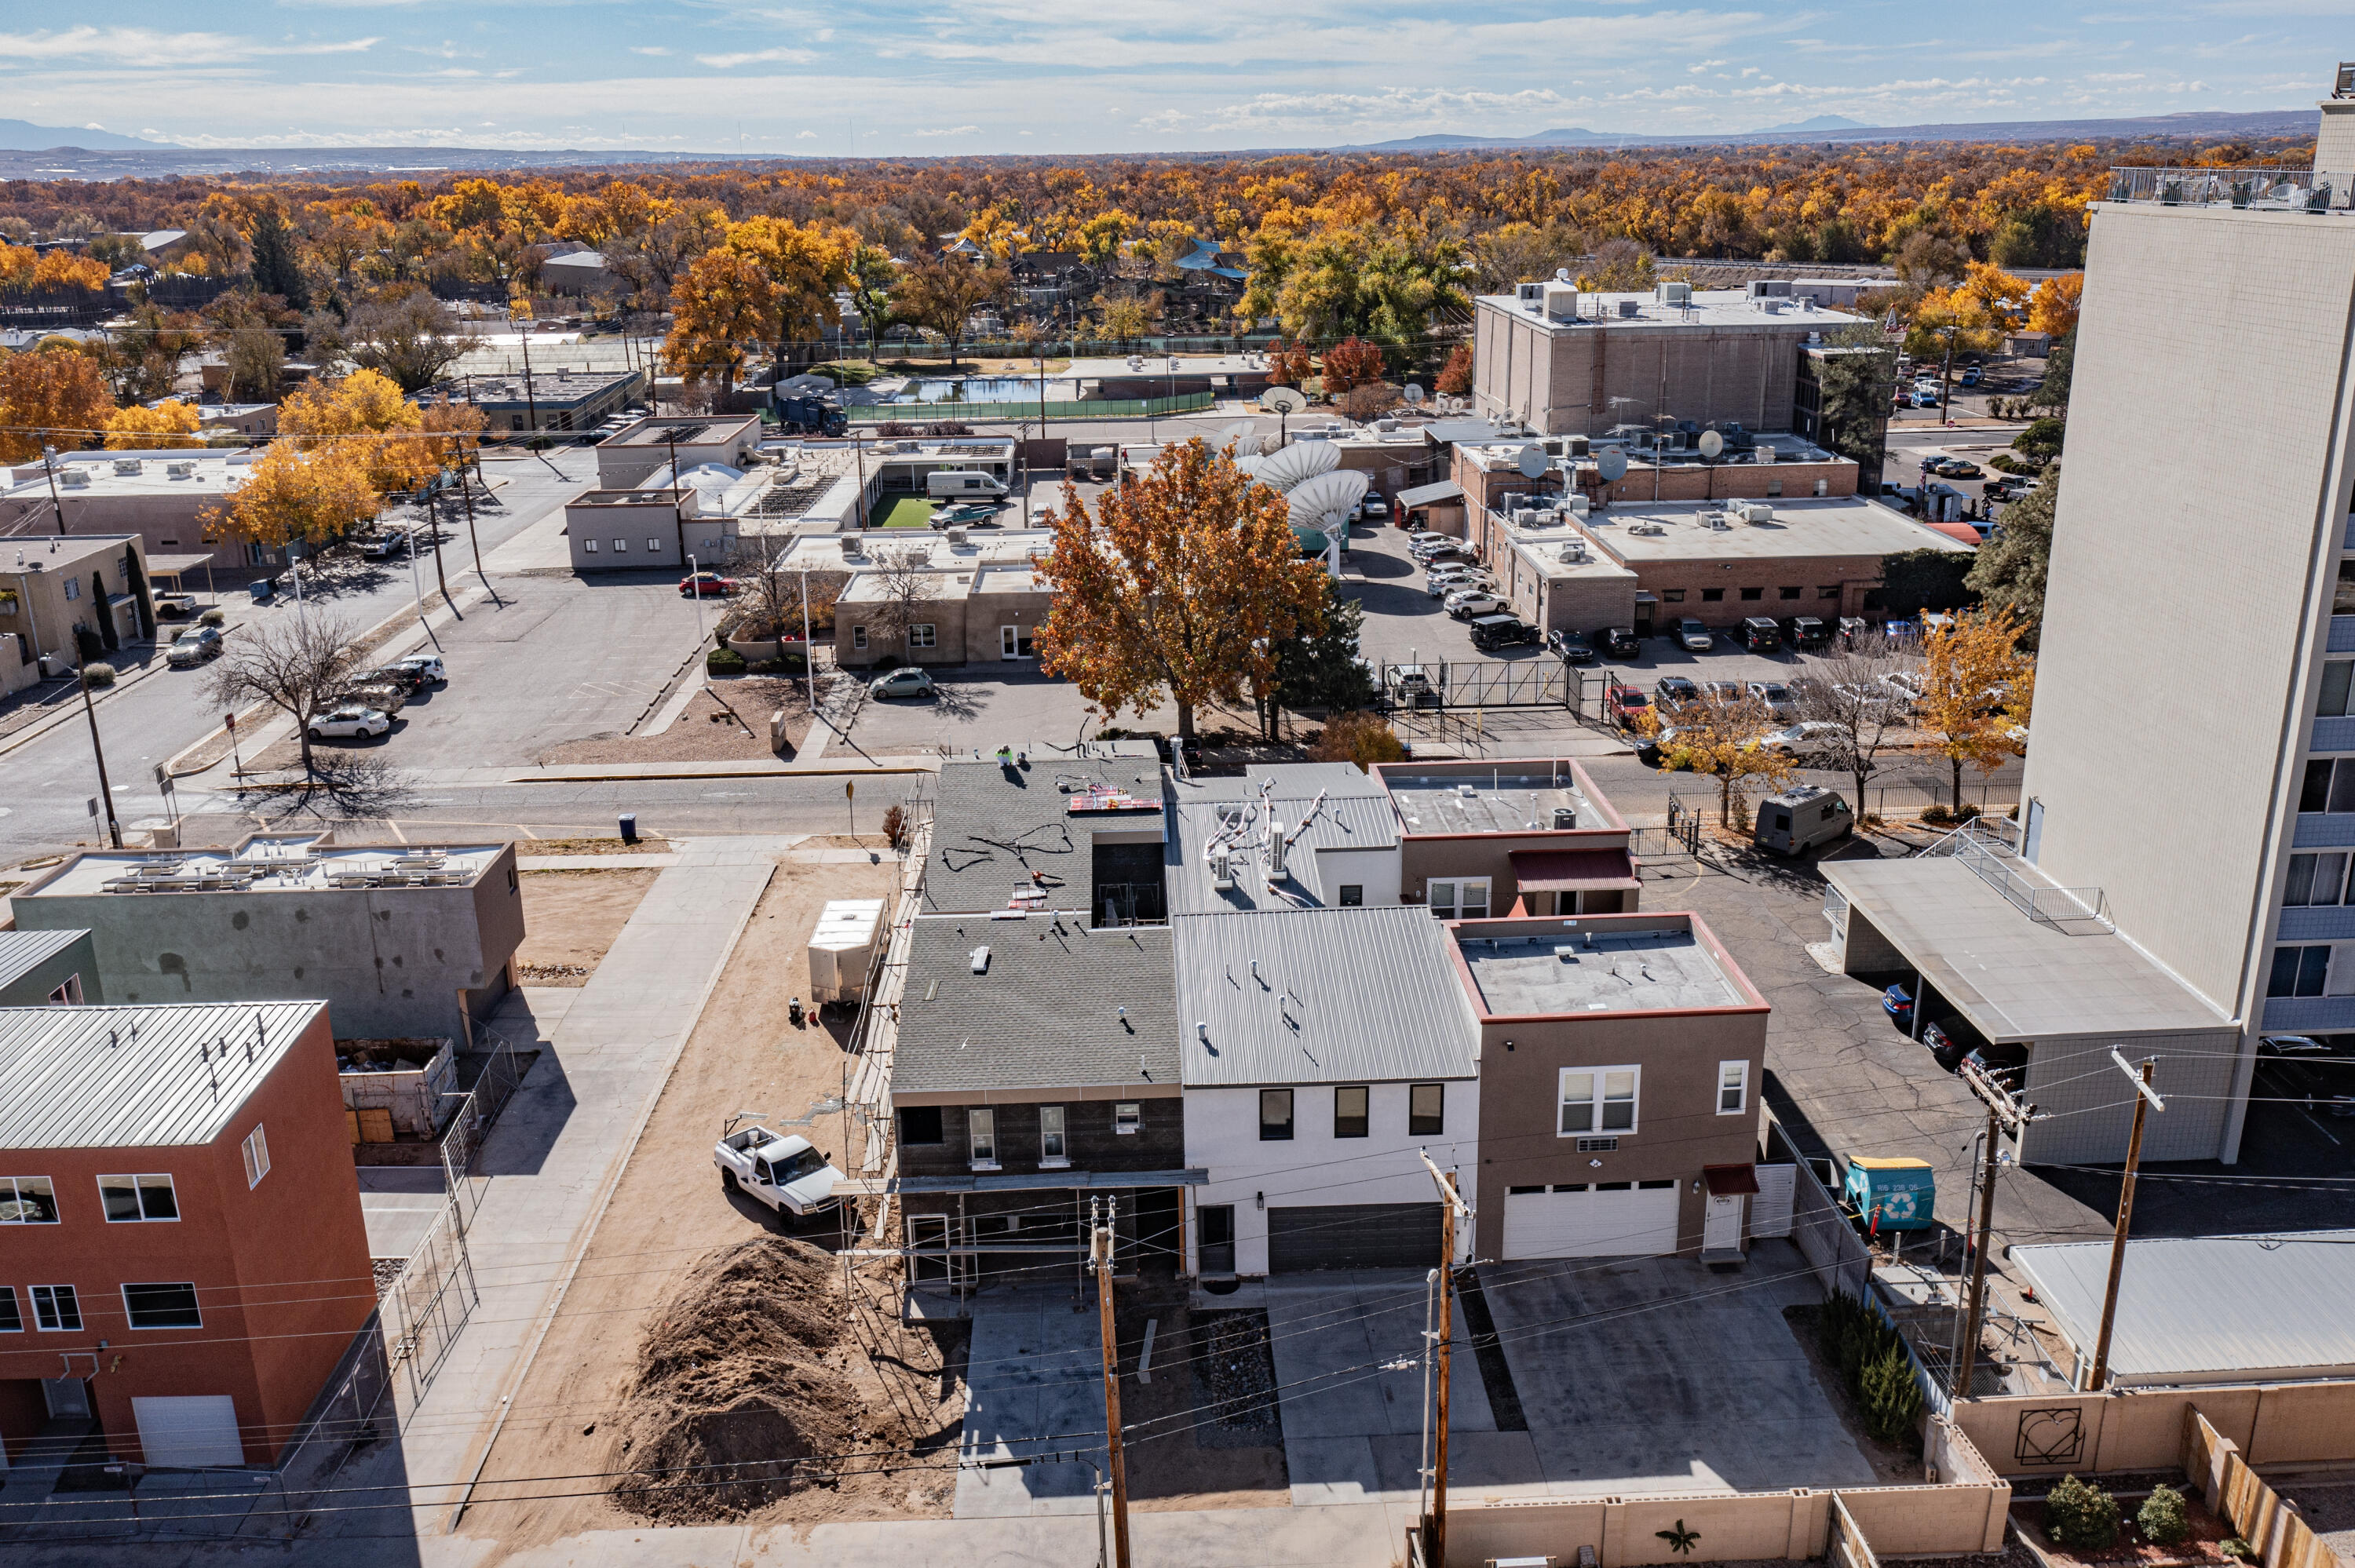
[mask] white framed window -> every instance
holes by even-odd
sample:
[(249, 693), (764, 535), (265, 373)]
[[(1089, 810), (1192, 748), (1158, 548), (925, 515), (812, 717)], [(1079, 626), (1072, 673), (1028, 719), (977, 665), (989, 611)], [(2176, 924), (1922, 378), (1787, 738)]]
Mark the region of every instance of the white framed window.
[(76, 1290), (72, 1285), (34, 1285), (29, 1288), (34, 1307), (36, 1328), (42, 1331), (80, 1331), (82, 1326)]
[(1749, 1064), (1746, 1060), (1721, 1061), (1719, 1067), (1716, 1110), (1719, 1115), (1738, 1115), (1746, 1109)]
[(1135, 1135), (1141, 1131), (1141, 1105), (1137, 1103), (1115, 1103), (1114, 1109), (1114, 1132), (1117, 1135)]
[(140, 1175), (101, 1175), (97, 1178), (105, 1218), (110, 1223), (176, 1222), (180, 1217), (172, 1177), (167, 1174), (144, 1174)]
[(617, 537), (613, 540), (614, 553), (626, 553), (628, 549), (627, 539), (623, 537)]
[(1632, 1133), (1637, 1129), (1640, 1068), (1635, 1065), (1588, 1068), (1563, 1068), (1560, 1075), (1560, 1110), (1558, 1136), (1573, 1137), (1595, 1133)]
[(584, 538), (582, 542), (585, 553), (593, 554), (599, 552), (599, 542), (592, 538)]
[(648, 537), (645, 546), (647, 553), (654, 554), (659, 554), (662, 548), (662, 541), (657, 537)]
[(997, 1170), (994, 1109), (986, 1107), (975, 1107), (968, 1110), (970, 1164), (976, 1170)]
[(1432, 880), (1427, 885), (1427, 900), (1433, 917), (1444, 919), (1486, 919), (1489, 911), (1491, 880), (1486, 877), (1448, 880)]
[(134, 1330), (193, 1329), (202, 1327), (196, 1287), (191, 1283), (124, 1284), (121, 1287), (128, 1326)]
[(0, 1177), (0, 1224), (59, 1224), (59, 1220), (53, 1182), (48, 1177), (22, 1176), (11, 1178)]
[(80, 597), (80, 588), (78, 580), (69, 577), (64, 582), (63, 598), (68, 601), (77, 601)]
[(1065, 1110), (1062, 1106), (1040, 1106), (1039, 1110), (1040, 1149), (1040, 1163), (1043, 1168), (1061, 1168), (1069, 1166)]
[(851, 629), (852, 634), (852, 645), (854, 650), (864, 651), (868, 646), (868, 634), (867, 628), (863, 626), (855, 626)]
[(264, 1125), (259, 1123), (241, 1143), (245, 1171), (250, 1191), (268, 1173), (271, 1166)]
[(936, 645), (935, 628), (934, 624), (919, 624), (909, 627), (907, 642), (911, 649), (933, 649)]

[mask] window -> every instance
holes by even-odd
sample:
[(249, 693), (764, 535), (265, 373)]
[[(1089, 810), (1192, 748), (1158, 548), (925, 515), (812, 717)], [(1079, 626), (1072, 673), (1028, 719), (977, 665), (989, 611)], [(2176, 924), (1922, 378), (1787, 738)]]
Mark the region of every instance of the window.
[(83, 1000), (83, 991), (80, 978), (77, 974), (68, 978), (66, 981), (50, 993), (48, 1001), (52, 1005), (80, 1005)]
[(1766, 483), (1766, 493), (1769, 498), (1780, 497), (1783, 493), (1783, 481), (1777, 478), (1768, 480)]
[(192, 1283), (167, 1283), (164, 1284), (124, 1284), (122, 1288), (129, 1327), (135, 1330), (200, 1328), (201, 1320), (196, 1288)]
[(2327, 994), (2331, 952), (2329, 944), (2278, 947), (2275, 949), (2266, 995), (2270, 997), (2318, 997)]
[(1818, 600), (1838, 600), (1841, 597), (1841, 588), (1838, 585), (1818, 586), (1817, 590)]
[(868, 635), (867, 627), (855, 625), (852, 629), (852, 643), (854, 650), (865, 650), (868, 646)]
[(908, 630), (907, 643), (911, 649), (931, 649), (936, 646), (934, 624), (911, 625)]
[(970, 1162), (975, 1169), (996, 1169), (994, 1108), (976, 1107), (968, 1110)]
[(98, 1180), (105, 1217), (111, 1223), (176, 1221), (179, 1217), (172, 1179), (169, 1175), (101, 1175)]
[(613, 540), (613, 546), (615, 553), (626, 553), (628, 549), (626, 538), (617, 537)]
[(2320, 693), (2316, 712), (2317, 716), (2346, 716), (2350, 712), (2350, 676), (2355, 676), (2355, 662), (2335, 661), (2325, 663)]
[(1355, 1139), (1369, 1137), (1369, 1089), (1364, 1086), (1339, 1086), (1335, 1089), (1334, 1137), (1337, 1139)]
[(59, 1213), (50, 1179), (46, 1177), (0, 1178), (0, 1224), (59, 1224)]
[(64, 582), (63, 596), (67, 601), (77, 601), (80, 596), (80, 590), (79, 581), (69, 577)]
[(1135, 1135), (1141, 1130), (1141, 1105), (1136, 1103), (1118, 1103), (1114, 1105), (1114, 1135)]
[(591, 554), (598, 553), (599, 549), (598, 542), (591, 538), (584, 538), (582, 542), (584, 552)]
[(1288, 1088), (1263, 1089), (1260, 1093), (1260, 1138), (1262, 1141), (1290, 1140), (1294, 1138), (1294, 1092)]
[(1719, 1071), (1717, 1098), (1717, 1115), (1737, 1115), (1746, 1109), (1748, 1065), (1746, 1060), (1721, 1062)]
[(662, 541), (657, 537), (649, 537), (646, 541), (645, 547), (647, 552), (651, 554), (659, 554), (662, 548)]
[(1344, 907), (1359, 907), (1364, 906), (1364, 890), (1362, 885), (1339, 885), (1337, 905)]
[(2355, 758), (2318, 758), (2307, 761), (2299, 808), (2300, 812), (2355, 812)]
[(1636, 1183), (1636, 1189), (1649, 1191), (1673, 1189), (1677, 1184), (1676, 1179), (1656, 1179), (1642, 1181)]
[(1801, 599), (1804, 591), (1800, 586), (1785, 586), (1778, 588), (1779, 598), (1784, 600), (1797, 600)]
[(241, 1143), (245, 1171), (250, 1191), (270, 1171), (270, 1160), (263, 1124), (258, 1124)]
[(0, 1286), (0, 1333), (19, 1333), (25, 1331), (25, 1323), (14, 1287)]
[(2293, 854), (2290, 858), (2287, 883), (2283, 903), (2286, 907), (2344, 903), (2349, 855), (2344, 852)]
[(1639, 1069), (1634, 1066), (1562, 1070), (1560, 1076), (1560, 1136), (1573, 1136), (1600, 1130), (1611, 1133), (1636, 1131)]
[(1444, 919), (1484, 919), (1488, 916), (1490, 880), (1486, 878), (1449, 881), (1433, 880), (1427, 885), (1429, 906), (1434, 917)]
[(1686, 590), (1682, 588), (1668, 588), (1663, 590), (1661, 597), (1664, 602), (1672, 603), (1681, 603), (1685, 601)]
[(37, 1329), (43, 1331), (79, 1331), (82, 1326), (76, 1291), (71, 1285), (36, 1285), (30, 1287)]
[(1721, 602), (1724, 595), (1724, 590), (1721, 588), (1704, 588), (1700, 590), (1702, 602)]
[(1040, 1146), (1041, 1165), (1065, 1166), (1069, 1163), (1065, 1130), (1065, 1111), (1062, 1106), (1042, 1106), (1039, 1109)]
[(1764, 587), (1746, 587), (1739, 589), (1740, 599), (1743, 601), (1755, 601), (1763, 599)]
[(903, 1145), (939, 1146), (944, 1142), (943, 1126), (941, 1107), (936, 1106), (906, 1106), (898, 1108), (900, 1139)]
[(1410, 1086), (1408, 1128), (1410, 1136), (1438, 1136), (1444, 1132), (1444, 1088), (1441, 1083), (1415, 1084)]
[(2332, 612), (2334, 616), (2355, 614), (2355, 559), (2343, 559), (2339, 562)]

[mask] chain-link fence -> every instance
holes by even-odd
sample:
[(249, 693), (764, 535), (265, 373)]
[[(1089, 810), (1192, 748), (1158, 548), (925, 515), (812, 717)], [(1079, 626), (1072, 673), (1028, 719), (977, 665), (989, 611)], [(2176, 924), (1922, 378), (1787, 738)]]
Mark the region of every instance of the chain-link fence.
[(453, 1194), (379, 1298), (389, 1360), (403, 1384), (409, 1405), (421, 1399), (479, 1299), (465, 1234), (465, 1219), (458, 1195)]

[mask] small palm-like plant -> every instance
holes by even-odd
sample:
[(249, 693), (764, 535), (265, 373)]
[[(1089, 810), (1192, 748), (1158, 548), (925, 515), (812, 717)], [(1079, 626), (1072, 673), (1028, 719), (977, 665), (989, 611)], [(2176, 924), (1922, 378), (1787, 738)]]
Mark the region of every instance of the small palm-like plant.
[(1700, 1536), (1700, 1532), (1687, 1528), (1680, 1517), (1672, 1529), (1656, 1531), (1657, 1537), (1668, 1542), (1672, 1552), (1680, 1555), (1691, 1554)]

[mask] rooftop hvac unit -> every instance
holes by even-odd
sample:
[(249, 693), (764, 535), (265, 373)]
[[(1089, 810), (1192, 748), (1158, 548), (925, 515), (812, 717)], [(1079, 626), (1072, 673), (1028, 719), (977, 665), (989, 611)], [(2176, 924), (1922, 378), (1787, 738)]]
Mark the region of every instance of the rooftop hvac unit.
[(1223, 846), (1213, 853), (1209, 863), (1213, 889), (1221, 892), (1232, 891), (1236, 885), (1231, 851)]
[(172, 479), (183, 479), (194, 477), (197, 467), (194, 461), (182, 460), (168, 462), (166, 466), (166, 477)]
[(87, 469), (80, 466), (70, 466), (58, 473), (56, 477), (59, 483), (67, 488), (87, 488), (91, 482), (91, 477)]
[(946, 541), (952, 546), (963, 546), (967, 543), (968, 535), (966, 528), (960, 526), (946, 529)]
[(1573, 542), (1562, 546), (1560, 550), (1560, 559), (1566, 564), (1583, 564), (1587, 557), (1586, 549), (1582, 544)]
[(1744, 521), (1753, 525), (1770, 522), (1774, 519), (1774, 508), (1770, 503), (1760, 501), (1750, 501), (1737, 503), (1735, 509)]
[(1662, 304), (1682, 306), (1691, 304), (1691, 284), (1687, 281), (1661, 281), (1656, 287), (1656, 302)]
[(1588, 437), (1582, 435), (1565, 438), (1565, 450), (1562, 455), (1577, 458), (1590, 456), (1590, 441)]
[(1517, 304), (1533, 313), (1540, 311), (1548, 286), (1541, 282), (1522, 282), (1516, 287)]
[(1756, 308), (1764, 313), (1775, 314), (1783, 313), (1788, 302), (1784, 299), (1772, 297), (1765, 297), (1755, 302)]
[(1271, 819), (1265, 856), (1267, 879), (1272, 884), (1284, 880), (1289, 876), (1286, 863), (1287, 843), (1284, 823)]
[(1582, 492), (1571, 494), (1568, 498), (1570, 513), (1576, 517), (1584, 517), (1590, 514), (1591, 507), (1591, 501), (1588, 495)]
[(1774, 449), (1762, 444), (1756, 448), (1754, 453), (1754, 462), (1764, 465), (1771, 465), (1776, 461)]
[(1640, 312), (1640, 302), (1630, 299), (1623, 299), (1617, 302), (1617, 314), (1624, 319), (1632, 319), (1637, 317)]
[(1577, 828), (1577, 814), (1574, 806), (1561, 805), (1553, 808), (1551, 813), (1551, 825), (1553, 830), (1561, 831)]
[(1543, 290), (1544, 314), (1549, 321), (1560, 323), (1575, 322), (1579, 317), (1580, 294), (1577, 289), (1558, 284), (1547, 284)]
[(144, 466), (142, 460), (134, 458), (113, 459), (112, 469), (114, 474), (127, 476), (140, 475), (143, 471)]

